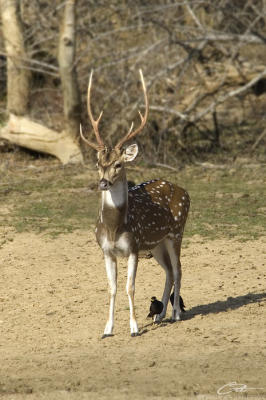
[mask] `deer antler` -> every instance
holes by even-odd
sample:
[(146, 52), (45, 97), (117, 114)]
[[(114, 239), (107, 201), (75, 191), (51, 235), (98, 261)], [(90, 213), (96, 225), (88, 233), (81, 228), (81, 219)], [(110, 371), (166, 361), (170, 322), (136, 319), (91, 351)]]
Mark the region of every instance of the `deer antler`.
[(83, 141), (86, 143), (91, 147), (97, 151), (99, 151), (101, 147), (98, 146), (100, 145), (91, 142), (87, 140), (84, 136), (82, 131), (82, 127), (80, 123), (80, 135)]
[(134, 123), (132, 122), (131, 126), (127, 134), (119, 141), (115, 147), (115, 148), (120, 149), (124, 143), (136, 136), (139, 132), (141, 132), (145, 125), (147, 121), (148, 113), (148, 109), (149, 105), (148, 100), (146, 87), (141, 68), (139, 71), (143, 90), (145, 102), (145, 112), (144, 116), (142, 115), (140, 111), (139, 112), (141, 123), (139, 127), (132, 132)]
[(95, 134), (96, 138), (98, 144), (95, 144), (87, 140), (83, 135), (81, 125), (80, 128), (80, 135), (81, 137), (86, 143), (97, 151), (104, 148), (105, 146), (103, 141), (100, 136), (99, 131), (99, 123), (103, 113), (103, 111), (102, 110), (97, 120), (94, 120), (92, 113), (91, 108), (90, 100), (93, 71), (93, 69), (90, 74), (87, 97), (87, 104), (88, 114)]

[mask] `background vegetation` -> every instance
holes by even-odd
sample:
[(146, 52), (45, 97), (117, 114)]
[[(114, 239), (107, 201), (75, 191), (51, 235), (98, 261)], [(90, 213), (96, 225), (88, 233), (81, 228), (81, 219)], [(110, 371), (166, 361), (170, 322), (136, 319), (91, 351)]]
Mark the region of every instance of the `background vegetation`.
[[(76, 19), (76, 52), (72, 67), (76, 70), (82, 108), (80, 119), (87, 132), (91, 132), (86, 111), (86, 91), (90, 69), (94, 68), (93, 104), (96, 115), (103, 108), (104, 114), (101, 124), (102, 135), (108, 143), (114, 143), (128, 128), (132, 120), (137, 120), (137, 108), (143, 108), (141, 88), (138, 84), (138, 69), (142, 68), (148, 86), (150, 102), (150, 113), (148, 126), (138, 140), (145, 155), (145, 161), (157, 165), (164, 164), (176, 166), (183, 161), (205, 159), (211, 155), (217, 160), (221, 157), (225, 160), (244, 153), (265, 159), (265, 124), (266, 54), (265, 50), (266, 36), (266, 0), (185, 0), (181, 1), (167, 0), (149, 1), (141, 0), (113, 1), (74, 0)], [(20, 68), (26, 69), (30, 74), (29, 116), (60, 132), (64, 126), (64, 101), (58, 59), (58, 52), (61, 22), (67, 1), (21, 0), (19, 4), (19, 15), (22, 22), (26, 57), (20, 60)], [(7, 94), (6, 87), (7, 78), (6, 71), (7, 55), (0, 22), (0, 107), (2, 124), (8, 117), (6, 108)], [(9, 0), (2, 0), (2, 6)]]

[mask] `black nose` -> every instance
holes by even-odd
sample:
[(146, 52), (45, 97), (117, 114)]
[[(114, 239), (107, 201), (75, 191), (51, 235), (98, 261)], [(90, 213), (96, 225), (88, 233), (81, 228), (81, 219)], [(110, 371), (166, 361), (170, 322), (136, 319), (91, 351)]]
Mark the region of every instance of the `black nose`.
[(99, 183), (99, 189), (102, 190), (108, 190), (110, 186), (110, 182), (109, 181), (105, 179), (101, 179)]

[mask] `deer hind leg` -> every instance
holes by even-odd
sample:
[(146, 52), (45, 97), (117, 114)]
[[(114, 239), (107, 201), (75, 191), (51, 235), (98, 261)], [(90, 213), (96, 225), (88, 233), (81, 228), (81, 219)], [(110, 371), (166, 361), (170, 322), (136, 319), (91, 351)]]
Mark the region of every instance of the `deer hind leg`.
[(106, 254), (105, 257), (105, 263), (107, 276), (109, 285), (110, 299), (109, 315), (102, 338), (104, 338), (112, 335), (114, 324), (114, 318), (115, 300), (117, 288), (117, 262), (116, 257), (110, 254)]
[(180, 295), (181, 279), (182, 275), (180, 259), (181, 241), (182, 240), (176, 241), (170, 239), (166, 239), (166, 244), (171, 262), (173, 276), (174, 286), (174, 300), (172, 314), (172, 320), (175, 321), (181, 320), (180, 319), (181, 312), (179, 299)]
[(173, 284), (173, 274), (172, 269), (171, 262), (166, 245), (163, 241), (152, 250), (151, 252), (156, 260), (162, 267), (165, 271), (166, 274), (166, 278), (164, 290), (162, 298), (163, 305), (164, 305), (162, 313), (156, 316), (155, 321), (159, 322), (160, 321), (165, 317), (169, 300), (170, 294)]
[(138, 258), (137, 254), (133, 253), (129, 255), (128, 262), (128, 273), (126, 289), (128, 296), (129, 300), (130, 316), (130, 327), (131, 335), (132, 337), (140, 335), (139, 334), (139, 333), (136, 319), (134, 305), (135, 285), (136, 271), (137, 273)]

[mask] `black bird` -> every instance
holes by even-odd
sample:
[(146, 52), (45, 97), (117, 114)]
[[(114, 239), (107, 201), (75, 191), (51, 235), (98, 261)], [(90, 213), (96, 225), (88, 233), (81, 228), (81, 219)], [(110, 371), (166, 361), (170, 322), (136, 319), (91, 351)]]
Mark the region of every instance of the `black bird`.
[(163, 310), (163, 303), (161, 301), (157, 300), (155, 296), (154, 295), (151, 299), (150, 311), (147, 317), (147, 318), (151, 317), (151, 318), (156, 315), (161, 313)]
[[(180, 308), (182, 312), (186, 312), (184, 303), (182, 298), (180, 294), (179, 298), (179, 302)], [(174, 301), (174, 293), (173, 291), (170, 297), (170, 301), (173, 307)]]

